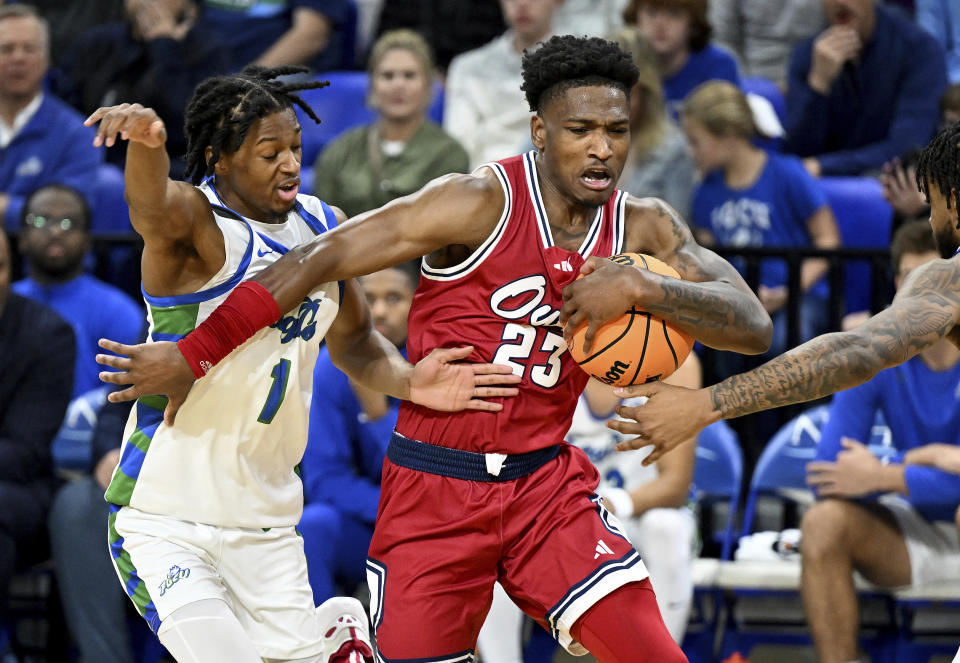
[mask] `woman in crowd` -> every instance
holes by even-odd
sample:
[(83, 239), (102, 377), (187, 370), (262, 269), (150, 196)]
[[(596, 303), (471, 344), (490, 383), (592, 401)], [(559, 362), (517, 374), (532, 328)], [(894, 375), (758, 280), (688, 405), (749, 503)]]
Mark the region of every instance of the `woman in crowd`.
[(380, 206), (395, 198), (417, 191), (429, 180), (451, 172), (468, 172), (468, 157), (461, 145), (426, 116), (432, 97), (433, 62), (429, 47), (422, 37), (410, 30), (395, 30), (383, 34), (372, 48), (369, 67), (370, 83), (369, 102), (378, 114), (374, 123), (345, 132), (325, 148), (316, 162), (314, 190), (316, 195), (343, 209), (349, 217)]

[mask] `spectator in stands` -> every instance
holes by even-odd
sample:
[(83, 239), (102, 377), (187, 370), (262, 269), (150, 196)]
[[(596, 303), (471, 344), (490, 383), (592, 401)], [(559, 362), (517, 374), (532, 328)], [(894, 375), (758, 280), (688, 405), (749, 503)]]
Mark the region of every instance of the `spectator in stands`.
[(738, 58), (742, 75), (752, 77), (762, 77), (776, 82), (782, 89), (786, 89), (788, 64), (792, 48), (798, 42), (820, 32), (826, 24), (821, 0), (785, 0), (777, 3), (766, 0), (709, 0), (709, 19), (714, 31), (714, 38), (717, 43), (731, 50)]
[(202, 21), (223, 43), (228, 45), (231, 69), (237, 72), (249, 63), (269, 67), (284, 65), (306, 65), (316, 72), (345, 68), (352, 65), (352, 53), (347, 52), (354, 39), (349, 31), (355, 27), (349, 24), (351, 8), (348, 0), (202, 0)]
[[(828, 249), (840, 246), (840, 234), (833, 214), (819, 183), (805, 172), (798, 158), (761, 150), (752, 142), (758, 133), (745, 95), (731, 83), (716, 81), (702, 84), (685, 101), (682, 112), (683, 123), (698, 169), (704, 173), (704, 180), (694, 193), (693, 220), (702, 243), (726, 246), (805, 247)], [(801, 341), (821, 333), (827, 324), (826, 285), (822, 280), (828, 268), (827, 261), (820, 259), (803, 260), (800, 277), (801, 297)], [(775, 355), (784, 352), (787, 342), (785, 305), (789, 296), (786, 264), (779, 260), (765, 260), (761, 267), (758, 295), (774, 322), (774, 336), (769, 353)]]
[[(818, 447), (817, 460), (807, 465), (807, 481), (821, 498), (806, 513), (802, 522), (802, 595), (819, 661), (830, 663), (857, 660), (858, 609), (852, 571), (857, 571), (873, 583), (885, 587), (936, 583), (960, 577), (960, 543), (953, 516), (960, 500), (960, 477), (917, 461), (931, 452), (930, 443), (960, 444), (960, 350), (943, 339), (901, 365), (881, 371), (872, 380), (835, 395)], [(901, 285), (911, 270), (940, 257), (928, 221), (916, 221), (902, 227), (895, 235), (891, 248), (896, 285)], [(861, 442), (868, 440), (877, 411), (884, 413), (897, 454), (884, 463)]]
[[(381, 467), (397, 416), (399, 404), (397, 400), (354, 383), (333, 364), (325, 345), (321, 350), (314, 371), (314, 395), (311, 405), (307, 448), (300, 464), (306, 505), (298, 528), (303, 537), (310, 582), (317, 606), (335, 594), (336, 583), (342, 583), (348, 595), (365, 577), (365, 560), (377, 512), (380, 490)], [(419, 264), (418, 260), (362, 277), (361, 282), (375, 328), (405, 354), (408, 314), (419, 279)]]
[(86, 30), (100, 24), (122, 20), (124, 0), (27, 0), (22, 3), (31, 5), (48, 21), (50, 34), (50, 49), (54, 64), (58, 66), (65, 62), (65, 56), (76, 38)]
[(86, 194), (92, 189), (92, 174), (103, 160), (103, 151), (93, 146), (94, 130), (83, 126), (84, 118), (52, 94), (43, 92), (43, 82), (49, 66), (49, 35), (46, 21), (27, 5), (0, 5), (0, 148), (4, 156), (0, 164), (0, 208), (7, 231), (15, 232), (21, 215), (25, 196), (40, 186), (53, 182), (70, 184)]
[(404, 28), (413, 29), (424, 37), (433, 50), (439, 70), (446, 73), (452, 59), (459, 54), (479, 48), (503, 32), (506, 27), (499, 0), (392, 0), (382, 3), (376, 34), (381, 35), (388, 31)]
[(631, 0), (624, 16), (628, 24), (635, 25), (648, 37), (656, 55), (668, 106), (675, 117), (679, 104), (698, 85), (709, 80), (725, 80), (740, 86), (740, 78), (735, 59), (729, 52), (711, 43), (712, 28), (707, 17), (707, 0)]
[(945, 52), (948, 76), (951, 83), (960, 83), (960, 4), (953, 0), (916, 0), (915, 13), (915, 21), (934, 36)]
[[(641, 465), (647, 453), (623, 454), (615, 451), (615, 445), (626, 438), (605, 426), (607, 421), (616, 417), (614, 409), (621, 401), (612, 388), (591, 379), (579, 400), (566, 440), (585, 450), (603, 477), (597, 489), (608, 509), (614, 513), (626, 529), (628, 537), (640, 553), (647, 566), (664, 622), (675, 641), (681, 643), (686, 629), (693, 593), (692, 563), (696, 552), (697, 524), (689, 504), (696, 452), (696, 443), (683, 444), (677, 447), (678, 454), (668, 454), (651, 466)], [(698, 389), (702, 383), (700, 361), (692, 352), (684, 364), (665, 382)]]
[(350, 217), (383, 205), (395, 198), (415, 192), (430, 180), (451, 172), (466, 173), (468, 168), (468, 156), (462, 146), (426, 116), (432, 99), (433, 63), (429, 47), (423, 38), (411, 30), (397, 30), (383, 34), (372, 48), (369, 66), (370, 89), (368, 99), (378, 116), (374, 123), (347, 131), (327, 146), (316, 162), (314, 189), (317, 196), (342, 209)]
[[(157, 111), (168, 130), (167, 145), (172, 157), (172, 177), (179, 178), (183, 173), (186, 142), (183, 131), (183, 109), (195, 86), (207, 77), (228, 72), (231, 66), (224, 45), (198, 18), (198, 4), (193, 0), (125, 0), (124, 20), (94, 27), (85, 32), (77, 39), (70, 55), (63, 62), (56, 88), (63, 99), (85, 114), (90, 114), (99, 107), (114, 105), (120, 101), (138, 102)], [(116, 145), (107, 149), (107, 161), (122, 167), (126, 148)]]
[(785, 150), (805, 158), (804, 165), (812, 175), (855, 175), (878, 170), (888, 160), (924, 146), (937, 129), (937, 102), (947, 83), (943, 50), (931, 35), (892, 8), (871, 0), (822, 0), (830, 26), (815, 37), (800, 43), (792, 53), (789, 72)]
[(102, 385), (98, 377), (101, 369), (94, 358), (100, 349), (96, 342), (101, 338), (123, 338), (125, 343), (132, 343), (139, 337), (143, 322), (143, 310), (127, 295), (118, 289), (82, 272), (90, 243), (90, 210), (80, 192), (66, 185), (54, 184), (39, 188), (28, 197), (23, 207), (18, 247), (26, 263), (28, 276), (12, 285), (13, 292), (51, 307), (73, 326), (77, 347), (73, 391), (74, 398)]
[(651, 196), (663, 198), (686, 220), (690, 220), (691, 202), (695, 174), (684, 133), (670, 120), (664, 101), (664, 95), (654, 55), (648, 41), (638, 29), (626, 26), (613, 37), (627, 53), (631, 54), (639, 70), (639, 81), (631, 92), (630, 105), (631, 146), (628, 158), (618, 184), (619, 188), (638, 196)]
[(623, 13), (630, 0), (562, 0), (553, 17), (553, 29), (556, 34), (568, 34), (592, 36), (604, 38), (615, 33), (624, 27)]
[(42, 560), (46, 554), (46, 518), (56, 484), (52, 471), (50, 446), (66, 410), (71, 395), (75, 347), (73, 332), (68, 324), (49, 308), (10, 292), (11, 257), (6, 234), (0, 231), (0, 379), (0, 524), (0, 620), (6, 611), (7, 588), (16, 569)]
[(520, 153), (532, 146), (530, 134), (530, 113), (521, 85), (521, 53), (552, 35), (552, 18), (560, 0), (500, 0), (504, 18), (509, 27), (507, 31), (484, 46), (457, 56), (451, 63), (447, 74), (443, 128), (464, 146), (470, 158), (471, 167)]
[(92, 439), (91, 471), (89, 475), (69, 481), (56, 493), (48, 518), (50, 544), (56, 571), (58, 588), (68, 627), (83, 659), (89, 662), (134, 663), (127, 618), (130, 603), (122, 587), (116, 580), (116, 572), (104, 547), (103, 530), (109, 515), (108, 505), (103, 496), (119, 459), (123, 432), (131, 404), (106, 402), (99, 411)]

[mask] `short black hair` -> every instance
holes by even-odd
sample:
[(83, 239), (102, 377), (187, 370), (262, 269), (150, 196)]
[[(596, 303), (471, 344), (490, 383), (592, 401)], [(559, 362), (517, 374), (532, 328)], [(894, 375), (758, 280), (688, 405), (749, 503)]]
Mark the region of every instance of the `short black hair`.
[(957, 227), (960, 228), (960, 121), (941, 130), (919, 154), (916, 169), (916, 179), (919, 190), (925, 194), (928, 203), (931, 182), (935, 183), (946, 199), (947, 208), (951, 209), (951, 198), (957, 211), (958, 220)]
[(87, 232), (91, 231), (92, 215), (91, 208), (84, 194), (76, 188), (66, 184), (60, 183), (50, 183), (42, 186), (32, 191), (26, 198), (20, 212), (19, 221), (20, 227), (23, 227), (25, 223), (34, 199), (39, 195), (48, 191), (54, 190), (63, 192), (74, 196), (79, 202), (82, 208), (83, 222), (83, 230)]
[[(207, 79), (198, 85), (186, 108), (184, 124), (187, 146), (185, 178), (198, 185), (204, 178), (212, 174), (222, 152), (234, 152), (241, 146), (250, 127), (256, 121), (274, 113), (297, 105), (314, 121), (319, 124), (320, 120), (313, 110), (295, 93), (300, 90), (321, 88), (330, 85), (328, 81), (289, 79), (283, 81), (280, 77), (307, 73), (308, 68), (297, 66), (265, 67), (249, 65), (238, 74), (217, 76)], [(205, 151), (207, 146), (212, 147), (211, 159), (207, 161)]]
[(576, 37), (571, 35), (553, 36), (536, 50), (525, 49), (522, 60), (522, 88), (531, 111), (539, 112), (544, 102), (573, 87), (597, 85), (608, 85), (622, 90), (629, 97), (630, 90), (638, 82), (639, 72), (631, 56), (614, 42), (594, 37)]

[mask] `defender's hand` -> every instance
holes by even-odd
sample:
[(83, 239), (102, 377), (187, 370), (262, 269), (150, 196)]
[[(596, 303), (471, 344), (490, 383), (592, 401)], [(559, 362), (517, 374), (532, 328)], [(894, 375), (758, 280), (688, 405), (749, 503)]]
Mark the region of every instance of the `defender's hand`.
[(620, 443), (615, 447), (619, 452), (653, 445), (653, 451), (641, 463), (646, 466), (655, 462), (663, 455), (683, 441), (696, 438), (697, 434), (707, 425), (718, 419), (706, 389), (691, 390), (657, 381), (642, 385), (619, 388), (614, 392), (623, 398), (642, 396), (649, 397), (645, 404), (632, 407), (623, 405), (615, 407), (617, 415), (634, 421), (609, 420), (607, 427), (626, 435), (636, 435), (636, 437)]
[(99, 123), (93, 144), (98, 147), (104, 145), (111, 147), (116, 143), (118, 133), (122, 140), (141, 143), (148, 147), (154, 148), (164, 146), (167, 136), (165, 125), (154, 110), (141, 105), (124, 103), (116, 106), (98, 108), (85, 120), (84, 125), (89, 126)]
[(125, 402), (147, 395), (163, 395), (169, 399), (164, 412), (164, 422), (171, 427), (174, 423), (176, 413), (186, 398), (195, 380), (192, 370), (174, 342), (156, 342), (127, 345), (101, 338), (98, 342), (100, 347), (122, 356), (97, 354), (97, 363), (114, 368), (119, 372), (101, 372), (99, 376), (102, 381), (120, 385), (132, 385), (124, 389), (110, 393), (107, 398), (112, 402)]
[(584, 352), (590, 352), (596, 332), (607, 321), (617, 318), (636, 304), (636, 293), (641, 290), (652, 272), (616, 263), (606, 258), (590, 257), (579, 270), (582, 276), (562, 289), (564, 303), (561, 311), (560, 322), (564, 329), (564, 337), (569, 345), (574, 331), (586, 322), (587, 328), (584, 338)]
[(414, 367), (410, 383), (410, 400), (438, 411), (457, 411), (467, 409), (495, 412), (502, 410), (502, 404), (487, 401), (482, 399), (516, 396), (518, 388), (503, 386), (518, 384), (522, 379), (513, 373), (509, 366), (494, 364), (466, 363), (454, 363), (469, 356), (473, 349), (472, 345), (459, 348), (435, 349), (417, 363)]

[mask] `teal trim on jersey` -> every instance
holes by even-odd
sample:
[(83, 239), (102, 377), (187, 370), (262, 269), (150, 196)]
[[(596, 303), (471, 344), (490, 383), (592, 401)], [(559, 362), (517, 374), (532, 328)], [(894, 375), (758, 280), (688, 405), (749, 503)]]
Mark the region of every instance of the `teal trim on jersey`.
[(150, 309), (153, 326), (150, 334), (176, 335), (185, 336), (196, 328), (199, 311), (199, 303), (164, 307), (150, 305)]

